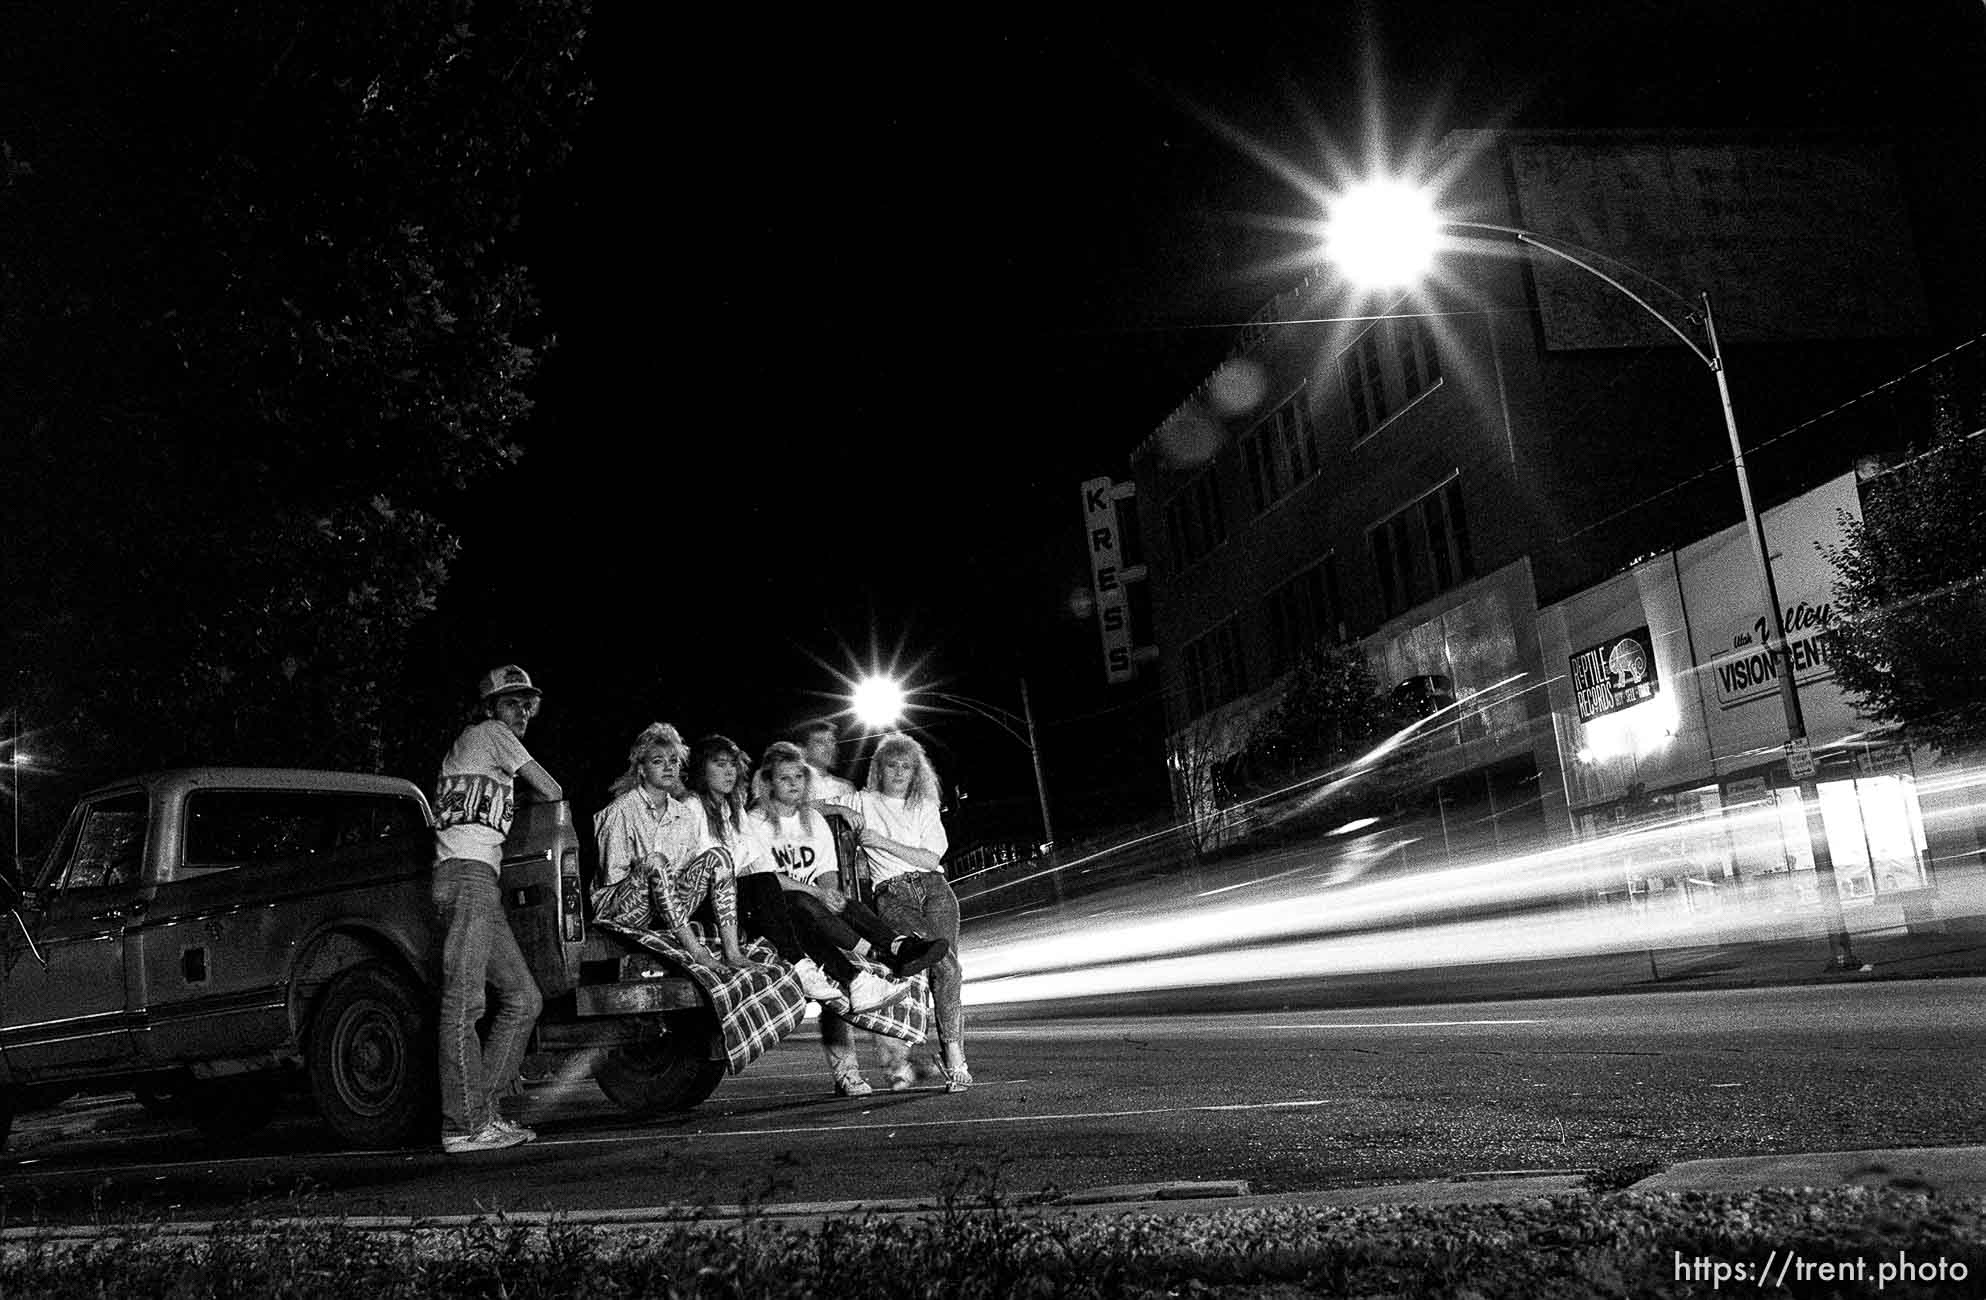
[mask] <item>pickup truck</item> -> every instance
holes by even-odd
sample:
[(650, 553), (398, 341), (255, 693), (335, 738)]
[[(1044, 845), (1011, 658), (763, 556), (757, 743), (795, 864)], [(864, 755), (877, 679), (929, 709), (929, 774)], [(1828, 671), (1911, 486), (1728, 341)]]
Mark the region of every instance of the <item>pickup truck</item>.
[[(438, 1115), (435, 1026), (440, 938), (430, 895), (433, 815), (424, 792), (403, 779), (324, 771), (214, 767), (165, 771), (101, 787), (82, 798), (38, 873), (0, 894), (4, 979), (0, 981), (0, 1142), (16, 1111), (78, 1093), (126, 1092), (184, 1113), (210, 1134), (240, 1134), (268, 1121), (288, 1092), (304, 1091), (337, 1137), (356, 1147), (394, 1147), (433, 1141)], [(705, 993), (663, 958), (589, 928), (585, 895), (592, 836), (576, 834), (568, 804), (522, 805), (505, 848), (500, 881), (510, 921), (546, 1001), (530, 1051), (541, 1056), (575, 1057), (612, 1101), (641, 1115), (688, 1109), (710, 1095), (727, 1069), (722, 1039)]]

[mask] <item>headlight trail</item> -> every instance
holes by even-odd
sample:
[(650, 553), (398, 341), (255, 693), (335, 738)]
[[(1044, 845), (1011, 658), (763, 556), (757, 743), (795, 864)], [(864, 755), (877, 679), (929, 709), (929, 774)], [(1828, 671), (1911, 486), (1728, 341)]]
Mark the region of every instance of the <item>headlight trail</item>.
[[(1699, 815), (1671, 816), (1586, 841), (1449, 853), (1446, 866), (1415, 868), (1403, 861), (1411, 850), (1425, 856), (1441, 842), (1427, 821), (1321, 829), (1309, 842), (1199, 867), (1174, 861), (1160, 869), (1151, 850), (1132, 845), (1082, 860), (1107, 881), (1114, 863), (1125, 868), (1125, 882), (1089, 892), (1075, 903), (977, 919), (968, 927), (968, 1003), (1047, 1002), (1100, 995), (1811, 937), (1823, 949), (1830, 910), (1826, 881), (1788, 857), (1785, 809), (1771, 801)], [(1913, 839), (1934, 884), (1940, 918), (1986, 915), (1986, 876), (1971, 828), (1986, 820), (1986, 772), (1955, 767), (1931, 769), (1910, 787), (1923, 813)], [(1860, 934), (1902, 927), (1904, 915), (1894, 891), (1841, 900), (1849, 927)]]

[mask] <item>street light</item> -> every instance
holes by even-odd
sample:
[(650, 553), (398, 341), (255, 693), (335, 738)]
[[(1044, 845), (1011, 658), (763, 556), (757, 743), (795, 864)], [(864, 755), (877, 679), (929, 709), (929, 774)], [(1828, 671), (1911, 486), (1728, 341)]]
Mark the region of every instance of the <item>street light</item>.
[[(1827, 877), (1833, 925), (1834, 966), (1846, 969), (1858, 968), (1843, 918), (1808, 739), (1767, 544), (1753, 498), (1709, 294), (1699, 294), (1704, 344), (1641, 296), (1587, 258), (1625, 265), (1575, 244), (1521, 228), (1439, 217), (1425, 190), (1389, 180), (1355, 187), (1335, 202), (1324, 236), (1326, 257), (1355, 282), (1371, 288), (1407, 286), (1425, 274), (1447, 230), (1469, 230), (1510, 237), (1518, 243), (1575, 266), (1621, 293), (1678, 338), (1714, 376), (1724, 417), (1743, 510), (1767, 609), (1768, 653), (1775, 662), (1787, 730), (1789, 770), (1794, 772), (1816, 872)], [(1636, 270), (1633, 274), (1686, 303), (1687, 297)]]
[[(1054, 843), (1045, 774), (1026, 681), (1020, 680), (1021, 712), (1020, 716), (975, 698), (919, 687), (915, 695), (968, 710), (989, 721), (1026, 748), (1030, 752), (1037, 791), (1045, 847)], [(902, 683), (885, 676), (871, 676), (857, 683), (849, 701), (856, 718), (866, 726), (883, 727), (895, 724), (913, 704)]]

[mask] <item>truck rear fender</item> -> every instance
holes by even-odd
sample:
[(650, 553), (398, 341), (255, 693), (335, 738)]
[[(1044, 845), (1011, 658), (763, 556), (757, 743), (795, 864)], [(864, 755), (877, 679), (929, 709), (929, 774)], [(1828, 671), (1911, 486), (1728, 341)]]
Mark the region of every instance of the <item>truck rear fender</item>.
[(402, 974), (418, 989), (431, 990), (434, 974), (384, 932), (359, 924), (346, 923), (319, 933), (300, 947), (300, 954), (292, 969), (289, 990), (289, 1015), (297, 1040), (301, 1042), (322, 992), (342, 973), (365, 962), (381, 961)]

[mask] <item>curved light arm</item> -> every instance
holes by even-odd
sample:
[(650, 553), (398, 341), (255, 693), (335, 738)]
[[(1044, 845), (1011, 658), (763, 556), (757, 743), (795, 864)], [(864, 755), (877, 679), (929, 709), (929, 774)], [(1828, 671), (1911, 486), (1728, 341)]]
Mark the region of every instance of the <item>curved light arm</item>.
[[(1531, 231), (1521, 228), (1467, 221), (1442, 221), (1444, 227), (1479, 230), (1511, 235), (1521, 243), (1552, 255), (1581, 269), (1608, 284), (1637, 305), (1676, 336), (1712, 371), (1722, 370), (1721, 359), (1708, 352), (1684, 330), (1640, 295), (1613, 276)], [(1681, 298), (1681, 293), (1662, 285), (1664, 290)], [(1661, 284), (1650, 277), (1643, 277), (1655, 284)]]
[(1034, 746), (1020, 728), (1024, 721), (1017, 716), (970, 698), (932, 690), (919, 690), (917, 694), (955, 705), (973, 712), (999, 727), (1015, 740), (1031, 750)]

